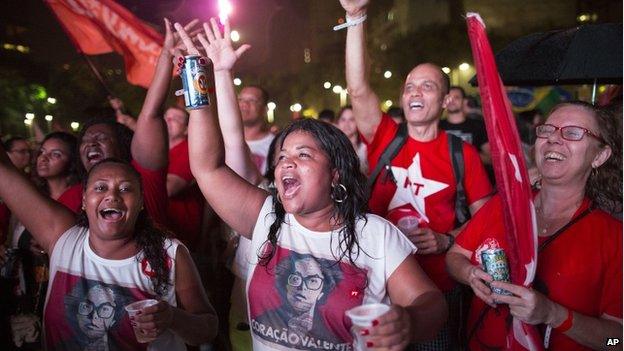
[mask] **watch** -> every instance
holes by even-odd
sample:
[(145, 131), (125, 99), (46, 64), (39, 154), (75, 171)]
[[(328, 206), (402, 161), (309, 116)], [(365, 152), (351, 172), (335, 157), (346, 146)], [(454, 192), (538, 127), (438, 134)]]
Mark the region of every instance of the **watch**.
[(449, 241), (448, 246), (447, 246), (445, 251), (448, 251), (453, 245), (455, 241), (455, 237), (452, 235), (448, 233), (444, 233), (445, 236), (447, 236)]

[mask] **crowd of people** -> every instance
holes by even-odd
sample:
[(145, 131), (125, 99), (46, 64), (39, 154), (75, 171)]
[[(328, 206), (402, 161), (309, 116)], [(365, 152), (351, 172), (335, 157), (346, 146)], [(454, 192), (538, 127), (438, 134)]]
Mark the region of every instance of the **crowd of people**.
[[(513, 318), (536, 326), (550, 350), (604, 349), (608, 339), (622, 338), (622, 108), (602, 107), (579, 101), (561, 102), (542, 120), (531, 113), (519, 119), (533, 190), (539, 248), (535, 281), (528, 287), (494, 280), (484, 267), (481, 252), (490, 249), (511, 250), (504, 228), (501, 197), (496, 194), (488, 137), (483, 122), (469, 109), (465, 90), (450, 84), (448, 76), (434, 63), (419, 63), (407, 74), (400, 97), (400, 107), (384, 112), (368, 78), (366, 44), (367, 0), (339, 0), (347, 16), (345, 74), (351, 103), (337, 113), (325, 109), (317, 118), (298, 119), (276, 132), (265, 122), (269, 93), (261, 86), (249, 85), (236, 92), (232, 70), (249, 45), (232, 46), (228, 21), (171, 25), (166, 19), (163, 48), (140, 113), (133, 118), (120, 99), (112, 98), (108, 109), (90, 109), (79, 135), (53, 131), (31, 147), (29, 139), (10, 137), (0, 146), (0, 344), (11, 350), (184, 350), (188, 348), (220, 350), (352, 350), (355, 338), (363, 338), (366, 348), (378, 350), (504, 350)], [(188, 110), (176, 105), (164, 108), (172, 72), (190, 54), (210, 58), (215, 91), (211, 105)], [(355, 327), (344, 312), (370, 302), (390, 305), (389, 311), (376, 318), (370, 327)], [(159, 301), (132, 317), (123, 307), (145, 298)]]

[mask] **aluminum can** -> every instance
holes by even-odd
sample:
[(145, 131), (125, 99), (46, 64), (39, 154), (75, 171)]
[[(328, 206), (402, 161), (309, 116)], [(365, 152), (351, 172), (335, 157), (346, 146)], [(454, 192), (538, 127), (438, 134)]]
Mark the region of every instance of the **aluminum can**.
[[(508, 261), (503, 249), (499, 248), (485, 249), (481, 254), (481, 259), (485, 272), (492, 276), (494, 281), (511, 282)], [(494, 287), (490, 287), (493, 293), (504, 295), (513, 295), (506, 290)]]
[(196, 55), (189, 55), (185, 57), (184, 64), (180, 74), (184, 92), (185, 107), (188, 109), (198, 109), (210, 105), (210, 101), (208, 93), (209, 89), (209, 80), (207, 74), (207, 67), (208, 63), (207, 59)]

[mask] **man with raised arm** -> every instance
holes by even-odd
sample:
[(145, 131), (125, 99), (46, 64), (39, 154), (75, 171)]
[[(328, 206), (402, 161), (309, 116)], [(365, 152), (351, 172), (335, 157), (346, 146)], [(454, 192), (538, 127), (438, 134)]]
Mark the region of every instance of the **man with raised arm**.
[[(459, 230), (456, 225), (455, 204), (457, 184), (450, 155), (448, 135), (438, 127), (441, 115), (448, 102), (449, 79), (436, 64), (422, 63), (414, 67), (406, 77), (401, 96), (401, 103), (407, 124), (407, 140), (373, 185), (369, 205), (371, 211), (394, 222), (418, 248), (417, 257), (422, 268), (444, 293), (450, 306), (449, 322), (431, 343), (417, 344), (416, 349), (446, 350), (456, 346), (456, 326), (450, 324), (458, 320), (458, 291), (455, 284), (446, 271), (444, 260), (445, 253), (451, 246)], [(399, 128), (395, 121), (381, 112), (379, 99), (372, 89), (368, 80), (365, 41), (365, 29), (368, 0), (339, 0), (346, 12), (347, 26), (346, 53), (346, 79), (357, 126), (368, 147), (369, 169), (374, 169)], [(476, 149), (467, 143), (463, 143), (463, 184), (470, 213), (474, 214), (486, 201), (492, 189)]]

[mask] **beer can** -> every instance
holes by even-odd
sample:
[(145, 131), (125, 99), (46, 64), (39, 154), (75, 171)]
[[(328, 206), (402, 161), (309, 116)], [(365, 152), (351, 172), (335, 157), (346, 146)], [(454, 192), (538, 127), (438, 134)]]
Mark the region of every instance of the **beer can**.
[[(507, 258), (503, 249), (499, 248), (485, 249), (481, 254), (481, 259), (485, 272), (492, 276), (494, 281), (511, 282), (509, 268)], [(493, 293), (504, 295), (513, 295), (506, 290), (500, 288), (490, 287)]]
[(206, 58), (201, 57), (198, 55), (187, 55), (185, 58), (184, 64), (180, 74), (182, 81), (184, 93), (185, 107), (188, 109), (198, 109), (210, 105), (210, 101), (208, 93), (209, 87), (209, 80), (207, 74), (208, 70), (207, 69), (208, 62)]

